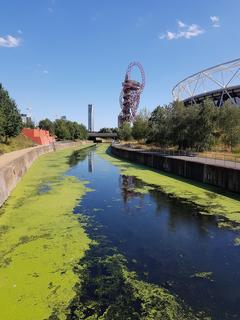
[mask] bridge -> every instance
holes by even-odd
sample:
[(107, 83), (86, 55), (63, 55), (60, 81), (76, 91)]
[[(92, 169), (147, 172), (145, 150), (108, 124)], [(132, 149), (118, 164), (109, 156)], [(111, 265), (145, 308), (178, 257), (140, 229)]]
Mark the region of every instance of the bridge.
[(230, 101), (234, 104), (240, 106), (240, 58), (235, 60), (234, 60), (205, 69), (186, 78), (178, 83), (172, 90), (173, 100), (183, 101), (185, 106), (191, 105), (196, 103), (200, 103), (204, 102), (207, 98), (213, 101), (216, 106), (221, 107), (225, 101)]
[(116, 139), (118, 137), (117, 133), (105, 133), (93, 132), (89, 132), (88, 135), (89, 138), (94, 139), (94, 138), (97, 139), (95, 138), (111, 139)]

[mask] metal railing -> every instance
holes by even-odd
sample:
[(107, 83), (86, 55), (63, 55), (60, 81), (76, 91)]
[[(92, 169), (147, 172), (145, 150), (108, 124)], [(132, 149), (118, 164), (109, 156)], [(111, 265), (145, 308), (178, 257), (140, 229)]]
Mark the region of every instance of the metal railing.
[(192, 151), (180, 150), (173, 150), (162, 149), (158, 150), (138, 150), (138, 151), (150, 153), (157, 154), (164, 156), (179, 157), (184, 157), (195, 158), (197, 162), (202, 162), (208, 164), (213, 164), (225, 167), (237, 168), (240, 169), (240, 155), (226, 154), (225, 153), (207, 152), (200, 153)]

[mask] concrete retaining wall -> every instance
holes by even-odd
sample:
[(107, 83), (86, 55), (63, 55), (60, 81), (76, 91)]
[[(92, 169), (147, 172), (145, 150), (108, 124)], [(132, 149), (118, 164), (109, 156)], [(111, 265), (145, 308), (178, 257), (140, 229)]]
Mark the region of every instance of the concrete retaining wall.
[(86, 141), (87, 142), (80, 142), (58, 143), (49, 145), (41, 146), (25, 149), (13, 152), (0, 156), (0, 208), (9, 196), (11, 192), (16, 186), (18, 182), (32, 164), (40, 155), (57, 150), (73, 147), (79, 146), (83, 144), (93, 144)]
[(220, 187), (232, 192), (240, 193), (240, 170), (234, 169), (202, 163), (192, 161), (188, 161), (181, 159), (160, 155), (158, 154), (146, 153), (125, 148), (118, 146), (111, 146), (111, 153), (116, 156), (132, 162), (144, 165), (163, 171), (170, 173), (175, 174), (182, 177), (209, 184), (215, 186)]

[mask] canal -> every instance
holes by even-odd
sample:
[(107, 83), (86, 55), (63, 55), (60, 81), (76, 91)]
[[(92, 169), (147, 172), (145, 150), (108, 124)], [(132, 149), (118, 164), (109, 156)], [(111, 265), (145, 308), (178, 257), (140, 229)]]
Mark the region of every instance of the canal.
[[(201, 319), (223, 320), (228, 319), (240, 319), (240, 260), (239, 247), (233, 245), (235, 237), (239, 234), (235, 231), (222, 229), (217, 226), (217, 218), (213, 216), (200, 215), (197, 208), (172, 198), (161, 192), (159, 188), (152, 185), (146, 185), (141, 179), (121, 173), (121, 168), (113, 164), (108, 158), (101, 157), (95, 149), (84, 151), (72, 160), (71, 167), (67, 175), (76, 177), (82, 181), (88, 181), (87, 187), (92, 188), (74, 209), (74, 214), (78, 215), (80, 220), (87, 216), (87, 232), (90, 238), (94, 238), (109, 250), (111, 249), (125, 257), (128, 270), (135, 272), (139, 280), (167, 289), (172, 294), (183, 304), (192, 309), (194, 314), (198, 314)], [(92, 258), (90, 253), (88, 259)]]
[[(240, 213), (239, 198), (224, 195), (209, 187), (158, 172), (115, 158), (108, 153), (108, 146), (103, 144), (98, 147), (83, 145), (77, 149), (68, 149), (50, 153), (39, 157), (24, 176), (0, 211), (0, 320), (79, 320), (84, 319), (121, 320), (240, 320), (240, 238), (239, 217)], [(211, 209), (208, 213), (206, 207)]]

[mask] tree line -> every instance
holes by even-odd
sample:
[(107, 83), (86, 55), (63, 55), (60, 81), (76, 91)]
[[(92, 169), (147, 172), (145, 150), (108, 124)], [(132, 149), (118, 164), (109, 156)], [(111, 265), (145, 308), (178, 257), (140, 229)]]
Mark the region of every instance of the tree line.
[(215, 145), (222, 144), (231, 149), (237, 146), (240, 142), (240, 108), (228, 101), (220, 108), (217, 108), (212, 101), (207, 100), (202, 104), (195, 104), (191, 106), (185, 107), (183, 103), (178, 101), (168, 106), (159, 106), (154, 109), (152, 113), (142, 110), (138, 115), (132, 126), (128, 123), (124, 123), (119, 130), (119, 137), (124, 140), (129, 140), (133, 138), (137, 140), (143, 140), (147, 143), (153, 143), (165, 148), (172, 147), (176, 147), (183, 150), (189, 149), (199, 151), (209, 150)]
[[(216, 144), (222, 144), (232, 149), (240, 143), (240, 108), (236, 106), (229, 101), (225, 102), (221, 108), (217, 108), (212, 101), (207, 100), (202, 104), (195, 104), (186, 108), (182, 102), (176, 102), (167, 106), (159, 106), (154, 109), (152, 113), (142, 110), (137, 116), (132, 126), (127, 122), (123, 124), (121, 128), (102, 128), (100, 132), (118, 133), (119, 138), (123, 140), (128, 140), (132, 139), (145, 141), (147, 143), (153, 143), (165, 148), (172, 147), (176, 147), (179, 149), (190, 149), (198, 151), (209, 150)], [(24, 126), (34, 128), (34, 123), (28, 121), (25, 125), (22, 122), (21, 115), (14, 100), (9, 95), (0, 83), (0, 142), (7, 142), (9, 138), (17, 136), (21, 131)], [(39, 122), (39, 128), (47, 130), (53, 135), (62, 140), (66, 140), (87, 139), (87, 130), (85, 126), (74, 121), (59, 119), (52, 121), (48, 119), (44, 119)]]
[[(28, 118), (25, 124), (24, 122), (23, 124), (21, 115), (14, 100), (10, 97), (8, 91), (4, 89), (0, 83), (0, 142), (4, 142), (7, 143), (9, 138), (14, 137), (20, 134), (23, 127), (35, 128), (34, 123)], [(50, 134), (57, 136), (58, 139), (64, 140), (68, 140), (87, 139), (87, 130), (85, 126), (74, 121), (58, 119), (53, 122), (49, 119), (45, 119), (40, 121), (38, 127), (41, 129), (49, 130)]]
[(46, 118), (46, 119), (40, 121), (38, 127), (41, 129), (47, 130), (49, 131), (51, 135), (55, 135), (58, 139), (63, 140), (78, 140), (78, 139), (82, 140), (87, 139), (87, 130), (85, 126), (74, 121), (72, 121), (61, 119), (57, 119), (53, 122), (50, 120)]
[(6, 143), (10, 137), (14, 137), (18, 135), (20, 133), (23, 126), (21, 116), (16, 104), (14, 100), (10, 98), (10, 97), (8, 93), (4, 88), (0, 83), (0, 141)]

